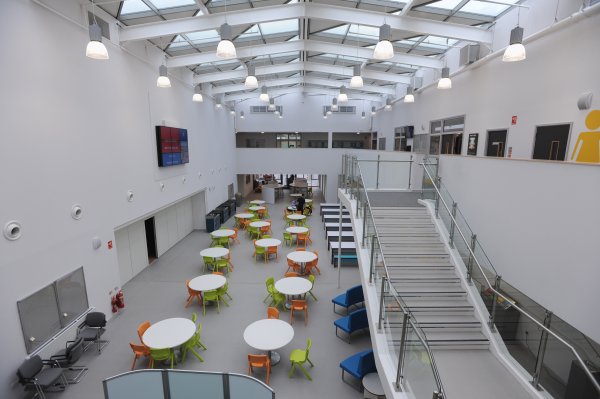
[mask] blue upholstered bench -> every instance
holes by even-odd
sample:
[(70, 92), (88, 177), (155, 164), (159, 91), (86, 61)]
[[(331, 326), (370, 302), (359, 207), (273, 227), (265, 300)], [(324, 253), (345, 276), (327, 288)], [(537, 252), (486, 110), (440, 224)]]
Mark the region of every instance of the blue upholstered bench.
[(368, 329), (369, 327), (368, 323), (367, 312), (365, 308), (363, 308), (354, 311), (347, 316), (341, 318), (335, 321), (334, 324), (336, 327), (336, 336), (343, 339), (343, 338), (338, 335), (338, 330), (340, 329), (348, 334), (348, 343), (350, 343), (350, 337), (353, 332), (364, 329)]
[(345, 293), (339, 295), (332, 299), (334, 306), (334, 313), (341, 314), (341, 313), (336, 312), (336, 305), (346, 308), (347, 310), (351, 307), (364, 302), (364, 296), (363, 292), (362, 285), (358, 285), (348, 289)]
[[(342, 380), (347, 383), (349, 382), (344, 379), (345, 372), (349, 373), (353, 377), (359, 381), (360, 390), (362, 391), (362, 385), (360, 382), (365, 375), (372, 372), (376, 372), (376, 368), (375, 363), (373, 349), (360, 352), (353, 355), (340, 362), (340, 366), (342, 369)], [(355, 385), (349, 383), (349, 385), (356, 387)]]

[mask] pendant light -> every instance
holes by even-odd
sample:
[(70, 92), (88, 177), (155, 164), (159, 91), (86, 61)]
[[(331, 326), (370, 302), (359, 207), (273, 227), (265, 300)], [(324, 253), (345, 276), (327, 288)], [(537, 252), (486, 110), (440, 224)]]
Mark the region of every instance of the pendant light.
[(161, 65), (160, 67), (159, 65), (159, 76), (157, 80), (157, 87), (164, 88), (169, 88), (171, 87), (171, 83), (169, 78), (167, 74), (167, 68), (165, 65)]
[(246, 88), (251, 89), (255, 89), (258, 87), (258, 83), (257, 79), (255, 75), (255, 66), (251, 64), (248, 64), (247, 69), (248, 74), (245, 80), (244, 84)]
[(240, 119), (244, 119), (245, 118), (244, 111), (240, 111)]
[(269, 101), (268, 110), (271, 111), (275, 111), (276, 109), (275, 103), (274, 102), (274, 98), (270, 98)]
[(363, 112), (362, 110), (361, 119), (365, 119), (366, 118), (366, 114), (364, 110)]
[(390, 41), (391, 37), (391, 28), (389, 24), (385, 24), (379, 27), (379, 41), (374, 49), (373, 58), (379, 60), (385, 60), (390, 59), (394, 57), (394, 50), (392, 45)]
[(233, 115), (231, 116), (235, 115), (235, 110), (233, 109), (230, 110), (230, 115)]
[(262, 86), (261, 89), (261, 93), (259, 97), (261, 101), (265, 102), (269, 102), (269, 97), (266, 86)]
[(331, 115), (332, 113), (331, 107), (329, 107), (326, 112), (326, 115)]
[(278, 113), (278, 118), (281, 119), (283, 118), (283, 113), (281, 112)]
[(361, 76), (361, 66), (359, 65), (355, 65), (354, 67), (353, 76), (351, 79), (350, 83), (350, 87), (353, 88), (362, 88), (363, 86), (363, 80)]
[(390, 111), (392, 107), (391, 98), (388, 97), (386, 100), (386, 104), (384, 108), (385, 109), (383, 110)]
[(193, 95), (192, 100), (195, 102), (203, 102), (203, 97), (201, 93), (201, 85), (197, 85), (195, 88), (195, 91)]
[(327, 114), (324, 110), (323, 115), (323, 119), (327, 119)]
[(451, 78), (450, 80), (449, 73), (449, 69), (448, 67), (444, 67), (443, 69), (442, 67), (442, 75), (440, 80), (439, 80), (437, 88), (440, 89), (451, 89), (452, 85)]
[(102, 36), (100, 27), (97, 23), (94, 15), (94, 20), (89, 26), (89, 34), (90, 40), (87, 45), (86, 50), (86, 57), (99, 60), (105, 60), (109, 59), (109, 55), (105, 46), (102, 42)]
[(216, 53), (217, 57), (224, 59), (229, 59), (236, 58), (237, 56), (235, 47), (231, 40), (232, 40), (232, 33), (231, 26), (226, 23), (221, 25), (219, 32), (221, 39), (217, 47)]
[(215, 107), (219, 109), (222, 108), (222, 101), (220, 97), (218, 97), (216, 98)]
[(346, 91), (346, 87), (342, 85), (340, 88), (340, 91), (337, 100), (340, 103), (346, 102), (348, 101), (348, 97)]
[(332, 100), (331, 110), (335, 112), (336, 111), (338, 111), (338, 102), (337, 98), (334, 97)]
[(374, 106), (372, 106), (371, 111), (371, 116), (375, 116), (376, 114), (376, 107)]
[(526, 59), (526, 52), (525, 47), (522, 45), (524, 29), (518, 26), (511, 30), (510, 38), (510, 42), (503, 55), (502, 60), (504, 62), (512, 62), (521, 61)]
[(407, 103), (414, 103), (414, 99), (413, 88), (412, 86), (409, 86), (407, 89), (406, 95), (404, 97), (404, 102)]

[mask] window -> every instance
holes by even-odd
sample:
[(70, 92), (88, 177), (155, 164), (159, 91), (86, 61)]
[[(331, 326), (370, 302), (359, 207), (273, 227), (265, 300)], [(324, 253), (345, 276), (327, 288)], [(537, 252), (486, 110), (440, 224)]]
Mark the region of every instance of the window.
[(301, 148), (301, 133), (278, 133), (276, 139), (276, 143), (277, 148)]
[(465, 123), (464, 125), (465, 117), (463, 116), (458, 116), (456, 117), (451, 117), (440, 120), (430, 122), (430, 130), (431, 134), (430, 147), (430, 155), (447, 154), (461, 154), (462, 150), (462, 139)]
[(565, 161), (569, 135), (571, 128), (571, 124), (562, 124), (560, 125), (538, 126), (536, 129), (535, 141), (532, 158), (537, 159), (561, 161)]
[(410, 151), (410, 146), (407, 145), (407, 140), (413, 138), (414, 132), (414, 126), (404, 126), (396, 128), (395, 127), (394, 146), (394, 151)]

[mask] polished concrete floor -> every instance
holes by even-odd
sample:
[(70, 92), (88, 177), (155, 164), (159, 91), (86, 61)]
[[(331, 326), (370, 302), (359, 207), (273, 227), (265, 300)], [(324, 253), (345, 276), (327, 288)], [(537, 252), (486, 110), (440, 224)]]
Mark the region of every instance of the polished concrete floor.
[[(232, 297), (229, 307), (222, 306), (219, 315), (215, 306), (208, 306), (206, 316), (202, 316), (202, 307), (195, 303), (185, 309), (186, 295), (185, 280), (203, 273), (199, 251), (208, 247), (211, 241), (209, 235), (203, 231), (194, 231), (124, 286), (126, 308), (110, 321), (104, 337), (111, 341), (99, 356), (94, 350), (89, 350), (81, 360), (90, 370), (80, 383), (69, 387), (65, 392), (47, 395), (52, 398), (71, 399), (104, 399), (102, 380), (130, 370), (133, 356), (128, 342), (139, 342), (136, 330), (138, 324), (146, 320), (152, 323), (171, 317), (190, 317), (194, 311), (203, 325), (202, 340), (208, 349), (200, 352), (205, 362), (200, 362), (193, 356), (188, 356), (185, 363), (175, 365), (179, 369), (248, 373), (247, 353), (260, 353), (243, 342), (243, 330), (252, 322), (266, 317), (267, 305), (262, 302), (266, 295), (265, 278), (272, 276), (277, 280), (282, 277), (287, 268), (285, 255), (294, 249), (285, 246), (281, 247), (278, 261), (254, 261), (252, 243), (241, 231), (240, 242), (232, 247), (232, 259), (235, 269), (229, 279), (229, 290)], [(369, 334), (356, 335), (349, 344), (336, 337), (333, 323), (339, 316), (333, 313), (331, 299), (348, 287), (360, 283), (357, 268), (344, 266), (341, 271), (341, 283), (338, 289), (338, 271), (331, 266), (322, 223), (318, 214), (318, 198), (315, 198), (315, 212), (309, 221), (313, 243), (309, 248), (319, 250), (321, 275), (317, 277), (313, 291), (319, 300), (309, 299), (309, 319), (306, 327), (300, 314), (293, 323), (294, 337), (290, 344), (279, 350), (283, 361), (273, 368), (270, 384), (279, 399), (329, 398), (361, 398), (362, 394), (341, 380), (339, 361), (371, 346)], [(292, 378), (287, 378), (290, 368), (289, 355), (292, 349), (304, 348), (309, 337), (314, 341), (310, 357), (315, 366), (308, 369), (314, 380), (309, 382), (298, 370)], [(284, 199), (271, 206), (270, 211), (273, 222), (273, 237), (281, 238), (284, 227), (283, 210), (290, 200), (286, 190)], [(265, 374), (261, 369), (253, 375), (264, 382)], [(146, 367), (146, 361), (142, 358), (135, 367), (139, 369)], [(280, 317), (289, 321), (289, 312), (283, 312)], [(230, 226), (234, 223), (232, 217), (225, 225)], [(255, 194), (247, 199), (257, 198)]]

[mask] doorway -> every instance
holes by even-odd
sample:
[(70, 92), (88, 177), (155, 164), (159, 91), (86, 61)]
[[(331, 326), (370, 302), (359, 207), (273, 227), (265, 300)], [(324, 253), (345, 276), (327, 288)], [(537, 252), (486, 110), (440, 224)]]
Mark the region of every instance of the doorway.
[(157, 251), (156, 239), (155, 228), (155, 223), (154, 217), (149, 218), (144, 221), (145, 226), (146, 242), (148, 257), (148, 264), (152, 264), (151, 263), (158, 258)]
[(532, 158), (545, 160), (564, 161), (566, 156), (569, 135), (571, 128), (571, 124), (562, 124), (560, 125), (537, 126), (536, 131), (533, 154)]
[(492, 130), (488, 131), (488, 138), (487, 143), (486, 156), (493, 157), (504, 157), (505, 153), (507, 134), (508, 131), (505, 129), (503, 130)]

